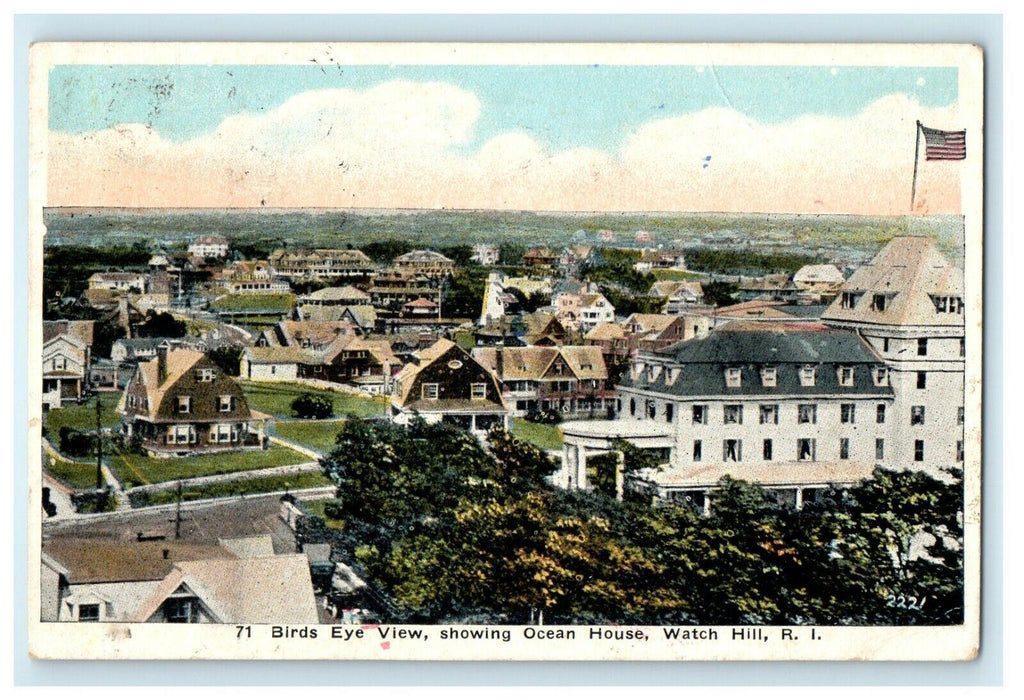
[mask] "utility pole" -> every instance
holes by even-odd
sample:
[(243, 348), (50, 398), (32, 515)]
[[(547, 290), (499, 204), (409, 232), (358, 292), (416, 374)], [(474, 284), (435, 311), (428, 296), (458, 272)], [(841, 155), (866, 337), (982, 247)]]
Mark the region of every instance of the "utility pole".
[(104, 487), (104, 482), (102, 470), (102, 436), (101, 413), (101, 403), (99, 395), (97, 393), (95, 410), (96, 418), (96, 442), (97, 450), (96, 473), (96, 489), (100, 490)]
[(175, 538), (176, 540), (180, 539), (181, 526), (182, 522), (181, 507), (182, 504), (183, 488), (182, 482), (179, 478), (177, 485), (177, 494), (175, 520)]

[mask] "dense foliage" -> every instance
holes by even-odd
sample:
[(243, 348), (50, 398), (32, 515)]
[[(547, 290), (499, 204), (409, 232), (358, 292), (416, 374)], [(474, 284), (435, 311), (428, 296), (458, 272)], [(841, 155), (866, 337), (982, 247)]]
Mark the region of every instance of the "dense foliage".
[[(419, 421), (406, 430), (379, 423), (350, 420), (338, 435), (336, 448), (321, 461), (324, 473), (338, 485), (337, 498), (324, 507), (326, 517), (344, 522), (344, 529), (327, 531), (337, 551), (362, 570), (387, 602), (389, 618), (413, 621), (530, 621), (542, 612), (547, 622), (609, 622), (720, 624), (951, 624), (962, 620), (962, 481), (959, 472), (943, 482), (921, 473), (876, 471), (873, 480), (845, 491), (829, 491), (799, 511), (781, 504), (760, 487), (728, 479), (722, 482), (709, 516), (685, 507), (633, 499), (619, 502), (605, 493), (565, 491), (548, 486), (544, 478), (557, 467), (546, 455), (496, 427), (484, 446), (464, 431)], [(648, 466), (640, 452), (624, 456), (626, 472)]]
[(702, 247), (685, 249), (685, 253), (688, 269), (712, 273), (757, 275), (772, 273), (794, 273), (805, 265), (821, 262), (816, 256), (799, 253), (777, 252), (757, 252), (746, 250)]
[(311, 393), (303, 393), (292, 401), (290, 406), (293, 413), (298, 417), (304, 419), (323, 419), (331, 417), (334, 413), (334, 402), (329, 398), (324, 396)]

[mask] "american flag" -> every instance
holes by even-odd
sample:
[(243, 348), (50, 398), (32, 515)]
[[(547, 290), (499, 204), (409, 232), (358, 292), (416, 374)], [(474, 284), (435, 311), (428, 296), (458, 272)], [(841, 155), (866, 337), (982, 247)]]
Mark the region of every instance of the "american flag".
[(930, 161), (937, 160), (962, 160), (966, 158), (966, 130), (956, 131), (945, 131), (929, 128), (922, 125), (921, 129), (925, 137), (926, 151), (926, 160)]

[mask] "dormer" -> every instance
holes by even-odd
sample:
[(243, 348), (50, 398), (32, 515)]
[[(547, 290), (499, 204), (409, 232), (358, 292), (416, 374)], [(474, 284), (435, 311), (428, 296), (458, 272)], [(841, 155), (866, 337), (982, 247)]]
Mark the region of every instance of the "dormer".
[(761, 376), (762, 386), (767, 387), (773, 387), (777, 386), (777, 367), (763, 367), (761, 370)]
[(879, 367), (875, 367), (872, 372), (874, 385), (879, 387), (888, 385), (888, 368), (883, 366)]
[(814, 386), (816, 382), (816, 367), (813, 365), (803, 365), (799, 371), (799, 378), (801, 386)]
[(841, 308), (848, 309), (853, 309), (864, 295), (864, 292), (856, 291), (844, 291), (841, 296)]
[(963, 298), (960, 296), (934, 295), (929, 295), (937, 313), (963, 314), (964, 310)]
[(883, 312), (890, 306), (895, 295), (895, 293), (872, 293), (871, 302), (870, 308), (874, 311)]
[(725, 382), (727, 388), (740, 388), (742, 385), (742, 370), (738, 367), (730, 367), (725, 369)]
[(681, 375), (682, 371), (682, 367), (671, 367), (666, 370), (666, 385), (670, 386), (674, 384)]
[(654, 382), (660, 375), (662, 370), (662, 366), (657, 364), (651, 365), (648, 369), (648, 382)]
[(633, 362), (632, 368), (631, 377), (634, 381), (638, 379), (643, 376), (645, 365), (643, 361)]
[(848, 387), (853, 386), (854, 380), (854, 368), (849, 366), (840, 366), (837, 370), (837, 378), (839, 386)]

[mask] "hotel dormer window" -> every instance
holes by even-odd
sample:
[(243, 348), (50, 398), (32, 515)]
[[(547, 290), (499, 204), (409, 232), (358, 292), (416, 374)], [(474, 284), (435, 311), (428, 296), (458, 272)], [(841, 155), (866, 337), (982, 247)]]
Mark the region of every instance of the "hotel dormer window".
[(737, 388), (741, 387), (741, 378), (742, 374), (740, 368), (726, 368), (726, 386), (730, 388)]
[(888, 375), (888, 370), (884, 367), (876, 367), (873, 371), (873, 377), (875, 386), (883, 386), (887, 385)]
[(439, 384), (435, 383), (423, 383), (421, 390), (421, 396), (423, 399), (436, 400), (439, 394)]
[(179, 413), (186, 414), (191, 413), (192, 402), (190, 396), (178, 396), (177, 399), (177, 412)]
[(216, 376), (216, 371), (211, 368), (202, 368), (196, 370), (196, 381), (201, 382), (213, 382)]
[(777, 368), (773, 367), (766, 367), (761, 370), (762, 385), (766, 387), (775, 387), (777, 384)]
[(840, 386), (848, 387), (853, 386), (854, 372), (853, 367), (840, 367), (838, 371), (838, 378)]
[(871, 304), (871, 310), (882, 312), (886, 310), (891, 303), (893, 295), (889, 294), (873, 294)]
[(852, 292), (843, 292), (841, 299), (841, 308), (848, 309), (853, 309), (864, 293)]
[(805, 366), (800, 369), (799, 375), (801, 386), (814, 386), (816, 378), (816, 368), (813, 366)]

